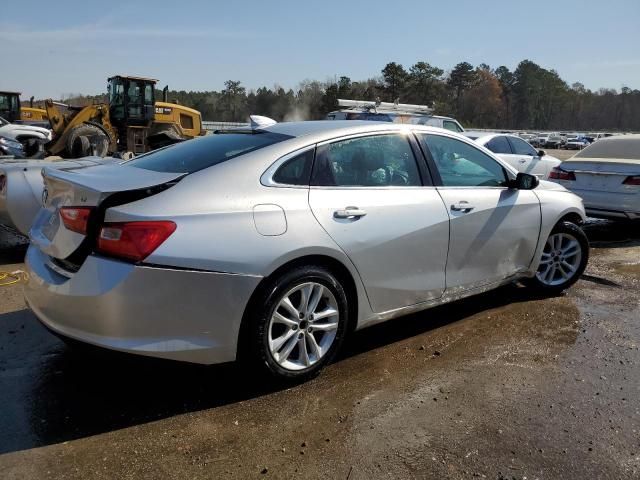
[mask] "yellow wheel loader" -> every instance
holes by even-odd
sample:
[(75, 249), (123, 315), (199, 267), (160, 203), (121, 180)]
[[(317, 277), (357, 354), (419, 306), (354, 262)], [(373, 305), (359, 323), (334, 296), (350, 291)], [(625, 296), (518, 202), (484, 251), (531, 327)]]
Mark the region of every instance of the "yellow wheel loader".
[[(91, 155), (101, 156), (114, 155), (126, 158), (201, 135), (206, 133), (202, 126), (201, 114), (196, 110), (180, 105), (166, 102), (167, 87), (163, 90), (165, 102), (155, 101), (155, 79), (127, 76), (115, 76), (108, 79), (108, 103), (97, 104), (81, 107), (73, 107), (46, 99), (45, 107), (53, 134), (53, 139), (46, 147), (49, 155), (60, 155), (66, 158), (78, 158)], [(61, 111), (60, 107), (64, 107), (66, 112)]]
[(0, 116), (11, 123), (18, 123), (22, 122), (27, 123), (34, 122), (43, 122), (47, 120), (46, 110), (33, 107), (33, 101), (34, 97), (31, 97), (29, 107), (25, 107), (21, 106), (20, 97), (21, 93), (19, 92), (0, 91)]

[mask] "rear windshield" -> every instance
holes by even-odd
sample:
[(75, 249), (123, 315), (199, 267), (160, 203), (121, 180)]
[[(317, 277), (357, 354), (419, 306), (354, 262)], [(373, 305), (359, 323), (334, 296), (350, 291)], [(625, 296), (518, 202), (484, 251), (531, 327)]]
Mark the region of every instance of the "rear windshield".
[(624, 159), (640, 159), (640, 138), (637, 137), (633, 138), (625, 138), (605, 139), (597, 141), (578, 153), (574, 158), (601, 158)]
[(127, 165), (158, 172), (185, 173), (189, 174), (282, 141), (293, 137), (287, 135), (264, 131), (247, 132), (219, 133), (187, 141), (143, 155), (128, 162)]

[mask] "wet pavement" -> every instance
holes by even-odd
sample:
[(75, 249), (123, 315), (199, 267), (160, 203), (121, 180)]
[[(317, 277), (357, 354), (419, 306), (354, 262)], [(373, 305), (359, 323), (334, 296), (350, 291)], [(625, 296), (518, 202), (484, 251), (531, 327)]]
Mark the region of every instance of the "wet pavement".
[[(586, 228), (593, 246), (591, 262), (582, 280), (561, 297), (537, 298), (521, 286), (510, 286), (459, 302), (408, 316), (354, 334), (343, 353), (317, 380), (288, 389), (273, 389), (245, 376), (233, 366), (202, 367), (120, 355), (74, 352), (41, 327), (25, 307), (19, 286), (0, 288), (0, 479), (36, 478), (327, 478), (350, 479), (393, 478), (490, 478), (495, 479), (576, 478), (640, 478), (640, 226), (594, 222)], [(20, 269), (25, 247), (0, 245), (0, 270)]]

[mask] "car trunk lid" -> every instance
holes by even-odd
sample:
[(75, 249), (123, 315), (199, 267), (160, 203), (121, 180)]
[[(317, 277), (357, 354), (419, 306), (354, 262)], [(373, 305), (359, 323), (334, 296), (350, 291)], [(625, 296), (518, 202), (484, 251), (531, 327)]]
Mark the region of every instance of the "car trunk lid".
[[(85, 168), (77, 170), (43, 168), (44, 187), (42, 197), (43, 206), (35, 219), (30, 232), (31, 241), (49, 256), (58, 259), (66, 259), (75, 252), (92, 237), (93, 226), (102, 222), (105, 208), (152, 195), (161, 189), (167, 188), (184, 176), (184, 174), (159, 172), (132, 167), (125, 164), (113, 164)], [(64, 207), (93, 207), (87, 232), (81, 233), (70, 230), (64, 225), (59, 210)]]
[(576, 159), (578, 158), (561, 163), (562, 170), (573, 172), (576, 179), (572, 184), (576, 188), (586, 190), (614, 192), (624, 192), (628, 191), (629, 187), (623, 183), (627, 177), (634, 175), (640, 175), (640, 160), (628, 159)]

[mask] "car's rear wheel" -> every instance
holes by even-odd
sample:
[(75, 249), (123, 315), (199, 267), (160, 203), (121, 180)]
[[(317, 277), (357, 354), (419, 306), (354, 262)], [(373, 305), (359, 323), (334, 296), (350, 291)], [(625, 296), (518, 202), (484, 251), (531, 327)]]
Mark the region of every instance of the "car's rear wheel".
[(247, 355), (254, 365), (280, 380), (289, 381), (303, 381), (313, 377), (328, 363), (332, 360), (342, 344), (346, 331), (348, 311), (346, 293), (339, 280), (327, 269), (315, 265), (296, 268), (279, 276), (267, 284), (253, 304), (248, 332), (249, 340)]
[(579, 226), (573, 223), (564, 221), (556, 225), (547, 239), (543, 251), (541, 260), (535, 276), (532, 280), (533, 286), (549, 293), (558, 293), (568, 288), (578, 280), (586, 268), (589, 254), (589, 245), (587, 237)]

